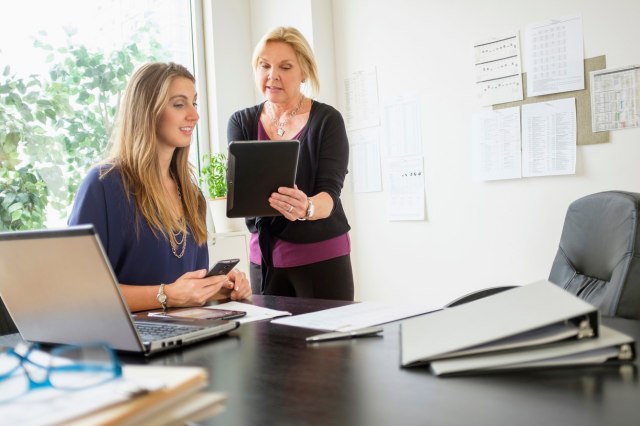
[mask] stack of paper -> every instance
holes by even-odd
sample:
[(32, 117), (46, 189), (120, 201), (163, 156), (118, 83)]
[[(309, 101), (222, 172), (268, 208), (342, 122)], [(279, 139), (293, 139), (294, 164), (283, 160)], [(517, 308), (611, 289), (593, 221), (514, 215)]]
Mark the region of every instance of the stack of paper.
[[(202, 415), (210, 416), (220, 409), (226, 398), (226, 394), (200, 392), (207, 385), (207, 374), (205, 369), (193, 367), (123, 366), (123, 377), (113, 380), (102, 385), (75, 391), (65, 391), (52, 388), (43, 388), (32, 391), (11, 401), (0, 404), (0, 418), (3, 424), (38, 425), (60, 424), (81, 425), (153, 425), (176, 424), (198, 419)], [(36, 359), (46, 366), (49, 355), (44, 352), (35, 351), (30, 354), (30, 359)], [(0, 363), (8, 361), (3, 353), (0, 357)], [(2, 382), (0, 382), (0, 392), (2, 392)]]
[(124, 379), (143, 382), (161, 377), (163, 384), (162, 388), (129, 399), (125, 402), (94, 412), (70, 422), (69, 426), (113, 425), (152, 426), (183, 424), (212, 416), (221, 411), (227, 394), (216, 392), (206, 392), (200, 391), (206, 386), (207, 380), (206, 370), (195, 367), (188, 367), (124, 366), (123, 371)]
[(635, 356), (634, 342), (631, 337), (599, 324), (599, 315), (595, 307), (547, 281), (540, 282), (516, 288), (480, 300), (401, 322), (401, 365), (405, 367), (428, 364), (434, 374), (441, 375), (553, 366), (579, 365), (632, 360)]

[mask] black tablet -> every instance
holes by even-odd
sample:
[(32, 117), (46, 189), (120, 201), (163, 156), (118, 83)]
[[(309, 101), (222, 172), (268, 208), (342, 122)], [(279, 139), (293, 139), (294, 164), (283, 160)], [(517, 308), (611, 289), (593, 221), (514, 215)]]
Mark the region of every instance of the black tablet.
[(297, 168), (299, 147), (300, 143), (296, 139), (286, 141), (233, 141), (229, 144), (228, 155), (227, 184), (227, 217), (255, 217), (278, 216), (279, 212), (270, 206), (268, 201), (270, 194), (277, 191), (279, 186), (294, 187)]

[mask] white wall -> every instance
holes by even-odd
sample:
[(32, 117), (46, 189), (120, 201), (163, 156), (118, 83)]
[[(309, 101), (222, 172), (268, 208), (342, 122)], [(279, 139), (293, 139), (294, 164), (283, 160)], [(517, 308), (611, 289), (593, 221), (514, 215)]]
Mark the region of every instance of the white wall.
[(226, 136), (227, 122), (232, 113), (251, 104), (254, 95), (253, 84), (253, 74), (249, 59), (252, 51), (252, 47), (250, 9), (248, 0), (213, 0), (204, 2), (206, 38), (207, 62), (208, 97), (210, 106), (209, 112), (210, 130), (212, 136), (211, 147), (214, 152), (226, 151), (227, 147)]
[[(340, 82), (351, 72), (370, 65), (377, 66), (380, 99), (402, 92), (416, 92), (421, 99), (427, 221), (421, 222), (390, 222), (386, 220), (387, 193), (353, 194), (354, 210), (349, 214), (353, 228), (353, 253), (359, 274), (357, 295), (361, 299), (399, 298), (410, 300), (422, 298), (444, 302), (473, 289), (497, 285), (524, 284), (547, 276), (556, 250), (567, 206), (574, 199), (600, 190), (617, 189), (640, 192), (640, 129), (611, 132), (609, 144), (578, 146), (576, 176), (532, 178), (492, 182), (474, 182), (471, 177), (471, 115), (480, 109), (475, 99), (473, 83), (472, 46), (475, 40), (519, 29), (523, 42), (527, 24), (547, 19), (581, 13), (583, 18), (585, 58), (606, 54), (608, 68), (640, 63), (640, 51), (635, 44), (640, 38), (640, 2), (635, 0), (587, 1), (578, 0), (500, 1), (496, 0), (416, 1), (349, 0), (333, 2), (337, 74)], [(344, 109), (344, 96), (340, 96), (339, 106)]]
[[(343, 197), (352, 228), (353, 260), (356, 276), (356, 299), (361, 300), (425, 300), (441, 304), (471, 290), (495, 285), (522, 284), (547, 277), (557, 246), (567, 205), (576, 198), (601, 190), (616, 189), (640, 192), (640, 129), (611, 132), (610, 143), (577, 147), (577, 175), (479, 183), (471, 179), (471, 115), (480, 109), (474, 96), (472, 46), (478, 39), (518, 29), (524, 42), (526, 24), (581, 13), (583, 18), (585, 58), (606, 54), (608, 68), (640, 63), (640, 52), (635, 46), (640, 38), (640, 3), (636, 0), (585, 0), (491, 1), (387, 0), (246, 0), (238, 2), (249, 7), (248, 16), (239, 17), (243, 25), (236, 25), (231, 15), (217, 18), (226, 25), (226, 40), (251, 38), (252, 43), (234, 52), (234, 64), (220, 63), (216, 52), (216, 67), (234, 67), (223, 80), (227, 95), (238, 87), (244, 89), (254, 82), (238, 64), (248, 63), (254, 43), (271, 25), (297, 25), (314, 44), (321, 69), (322, 92), (320, 98), (344, 111), (343, 80), (351, 72), (374, 65), (377, 69), (380, 99), (401, 93), (417, 93), (421, 101), (427, 220), (420, 222), (388, 222), (386, 213), (388, 192), (354, 194), (346, 187)], [(225, 127), (230, 112), (256, 102), (246, 93), (218, 100)], [(213, 12), (226, 11), (239, 0), (213, 0)], [(334, 73), (326, 67), (334, 62)]]

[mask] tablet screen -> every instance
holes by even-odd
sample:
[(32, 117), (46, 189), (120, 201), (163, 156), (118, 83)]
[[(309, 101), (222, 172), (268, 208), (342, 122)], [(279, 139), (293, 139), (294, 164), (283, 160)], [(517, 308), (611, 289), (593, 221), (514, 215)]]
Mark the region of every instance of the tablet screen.
[(255, 217), (278, 216), (279, 212), (270, 206), (268, 201), (270, 194), (277, 191), (278, 187), (284, 186), (289, 187), (294, 187), (297, 168), (299, 148), (300, 142), (295, 140), (287, 141), (232, 141), (229, 146), (227, 177), (227, 217)]

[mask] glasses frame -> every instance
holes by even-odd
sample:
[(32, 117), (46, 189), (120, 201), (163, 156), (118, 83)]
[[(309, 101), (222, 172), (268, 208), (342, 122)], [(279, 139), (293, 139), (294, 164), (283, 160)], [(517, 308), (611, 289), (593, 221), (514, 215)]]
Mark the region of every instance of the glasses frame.
[[(105, 351), (111, 362), (106, 369), (104, 365), (87, 362), (75, 362), (70, 364), (56, 365), (52, 364), (44, 365), (31, 359), (30, 356), (36, 351), (41, 350), (41, 346), (37, 344), (33, 344), (28, 346), (24, 354), (19, 353), (13, 348), (7, 349), (6, 354), (18, 358), (19, 362), (14, 368), (0, 375), (0, 384), (22, 370), (28, 381), (28, 387), (24, 392), (11, 397), (7, 399), (0, 398), (0, 404), (15, 400), (35, 390), (47, 388), (51, 388), (66, 391), (74, 391), (86, 389), (101, 385), (117, 378), (122, 377), (122, 366), (114, 350), (106, 344), (97, 342), (77, 345), (62, 345), (53, 347), (49, 354), (52, 361), (57, 357), (64, 358), (63, 354), (72, 350), (92, 348), (98, 348)], [(74, 373), (87, 371), (106, 372), (111, 373), (109, 377), (104, 380), (88, 385), (75, 387), (67, 387), (55, 385), (51, 380), (51, 373), (64, 372)], [(45, 370), (44, 376), (42, 380), (36, 380), (25, 364)]]

